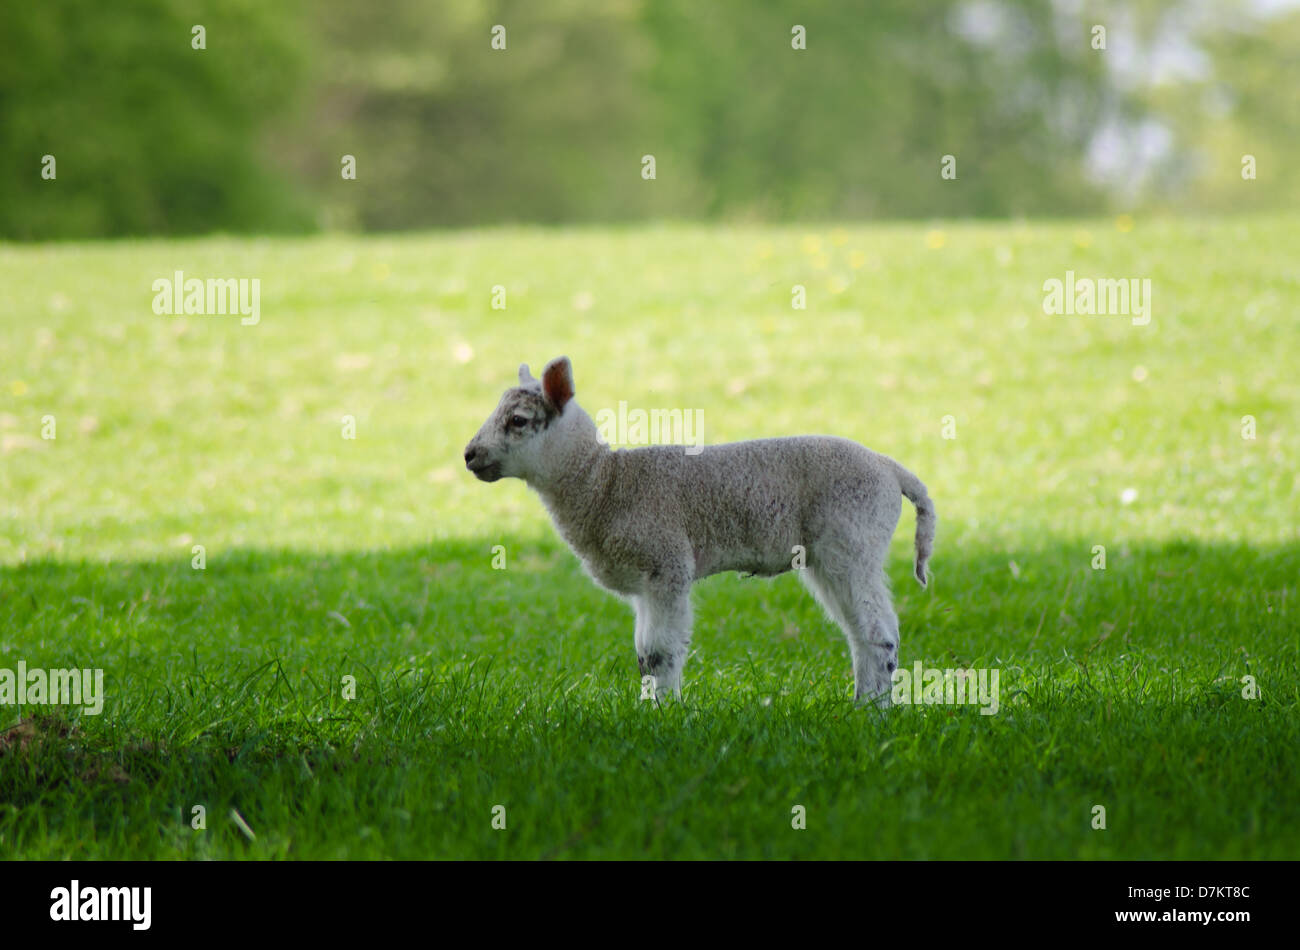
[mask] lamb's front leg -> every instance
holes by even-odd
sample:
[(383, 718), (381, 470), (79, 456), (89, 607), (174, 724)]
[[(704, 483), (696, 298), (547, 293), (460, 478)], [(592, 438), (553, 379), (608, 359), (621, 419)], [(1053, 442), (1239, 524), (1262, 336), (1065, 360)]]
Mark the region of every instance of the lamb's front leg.
[(671, 692), (680, 698), (682, 671), (689, 647), (692, 623), (688, 581), (652, 584), (648, 590), (635, 598), (637, 618), (635, 644), (642, 681), (657, 700)]

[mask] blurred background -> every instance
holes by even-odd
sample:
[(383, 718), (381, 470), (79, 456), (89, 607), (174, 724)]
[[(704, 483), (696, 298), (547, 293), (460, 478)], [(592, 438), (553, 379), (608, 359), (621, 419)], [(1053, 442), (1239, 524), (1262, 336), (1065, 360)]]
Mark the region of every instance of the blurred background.
[[(1296, 206), (1300, 191), (1295, 155), (1300, 137), (1300, 7), (1290, 0), (929, 0), (810, 0), (797, 4), (767, 0), (390, 0), (374, 5), (345, 0), (114, 0), (44, 0), (0, 6), (0, 237), (21, 240), (226, 232), (382, 231), (518, 223), (630, 222), (667, 219), (763, 221), (945, 217), (1061, 216), (1142, 210), (1198, 214)], [(959, 187), (940, 187), (940, 158), (955, 155)], [(40, 176), (44, 155), (56, 157), (58, 189)], [(1242, 189), (1242, 159), (1255, 156), (1257, 179)], [(642, 155), (655, 156), (656, 180), (642, 181)], [(793, 25), (805, 27), (807, 50), (791, 49)], [(356, 181), (340, 176), (343, 155), (356, 158)], [(506, 26), (504, 51), (490, 47), (495, 24)], [(206, 49), (191, 48), (194, 25), (204, 26)], [(1105, 27), (1105, 49), (1094, 49), (1097, 24)]]

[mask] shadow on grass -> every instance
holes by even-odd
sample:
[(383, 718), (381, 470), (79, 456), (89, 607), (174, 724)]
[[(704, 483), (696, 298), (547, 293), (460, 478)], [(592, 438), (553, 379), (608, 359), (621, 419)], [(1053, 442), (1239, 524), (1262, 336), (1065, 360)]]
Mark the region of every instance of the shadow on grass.
[[(1001, 668), (1002, 712), (986, 718), (975, 708), (854, 709), (845, 643), (795, 579), (710, 578), (696, 588), (696, 632), (684, 703), (641, 703), (628, 607), (595, 587), (555, 538), (511, 546), (499, 571), (488, 539), (385, 551), (310, 554), (282, 551), (209, 551), (204, 571), (188, 559), (113, 564), (43, 561), (0, 569), (0, 667), (104, 668), (108, 697), (102, 717), (65, 707), (0, 707), (0, 837), (25, 856), (605, 856), (1200, 856), (1277, 853), (1297, 805), (1274, 806), (1297, 776), (1295, 603), (1300, 545), (1263, 548), (1177, 543), (1115, 547), (1096, 571), (1090, 543), (1060, 541), (1031, 552), (942, 548), (930, 590), (917, 588), (901, 555), (889, 564), (903, 631), (902, 664)], [(1069, 837), (1098, 794), (1149, 830), (1116, 846)], [(789, 797), (836, 819), (836, 836), (771, 840), (762, 823), (789, 811)], [(479, 826), (478, 814), (502, 799), (533, 810), (535, 827), (504, 842)], [(220, 830), (205, 838), (188, 832), (189, 803), (202, 802)], [(1257, 677), (1263, 700), (1241, 703), (1241, 677)], [(900, 818), (885, 831), (870, 817), (886, 809)]]
[[(345, 675), (374, 680), (408, 671), (476, 670), (482, 689), (565, 681), (634, 691), (638, 681), (629, 607), (588, 580), (575, 558), (554, 538), (524, 540), (506, 551), (503, 570), (491, 539), (460, 541), (406, 549), (318, 554), (270, 550), (209, 551), (204, 570), (194, 569), (187, 549), (171, 561), (113, 563), (41, 561), (0, 568), (0, 667), (103, 668), (109, 681), (109, 710), (129, 697), (164, 692), (175, 702), (216, 681), (228, 690), (259, 670), (330, 693)], [(1182, 543), (1117, 545), (1100, 570), (1088, 541), (1058, 541), (1032, 552), (942, 547), (928, 591), (916, 586), (901, 555), (889, 564), (903, 636), (902, 664), (1030, 667), (1067, 659), (1081, 670), (1135, 654), (1169, 669), (1295, 673), (1296, 581), (1300, 574), (1300, 543), (1270, 548)], [(786, 666), (812, 677), (839, 698), (851, 680), (842, 637), (791, 574), (769, 581), (729, 575), (709, 578), (696, 587), (695, 639), (686, 682), (725, 678), (766, 690), (790, 687)], [(12, 707), (0, 714), (0, 728), (18, 718)]]
[[(602, 655), (616, 645), (634, 674), (630, 611), (618, 598), (595, 587), (569, 552), (555, 538), (527, 539), (504, 552), (504, 569), (494, 567), (496, 539), (458, 541), (403, 549), (320, 554), (275, 550), (209, 551), (204, 570), (194, 569), (187, 549), (174, 560), (114, 563), (44, 560), (0, 567), (0, 661), (50, 666), (88, 666), (180, 656), (231, 656), (349, 655), (384, 663), (414, 656), (454, 659), (514, 652), (524, 667), (541, 656), (554, 657), (596, 633)], [(1293, 646), (1300, 543), (1265, 548), (1180, 542), (1112, 546), (1099, 570), (1089, 541), (1059, 541), (1032, 551), (942, 548), (933, 563), (931, 589), (919, 589), (901, 555), (888, 566), (906, 643), (961, 660), (996, 650), (1004, 659), (1028, 660), (1109, 642), (1164, 654), (1173, 661), (1232, 647), (1258, 655)], [(771, 581), (729, 574), (706, 579), (695, 587), (697, 651), (736, 615), (746, 618), (743, 650), (760, 650), (796, 625), (832, 628), (791, 574)]]

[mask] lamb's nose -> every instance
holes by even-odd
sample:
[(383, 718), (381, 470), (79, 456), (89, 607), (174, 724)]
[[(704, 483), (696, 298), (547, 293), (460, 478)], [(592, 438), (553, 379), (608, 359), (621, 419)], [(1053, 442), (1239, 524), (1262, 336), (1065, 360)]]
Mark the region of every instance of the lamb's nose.
[(466, 448), (464, 456), (467, 466), (471, 466), (478, 455), (478, 447), (471, 446)]

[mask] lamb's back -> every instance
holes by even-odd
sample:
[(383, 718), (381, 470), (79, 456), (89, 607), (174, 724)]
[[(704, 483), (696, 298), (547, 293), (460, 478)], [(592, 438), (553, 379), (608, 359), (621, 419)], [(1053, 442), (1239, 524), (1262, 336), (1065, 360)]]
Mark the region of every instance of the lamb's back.
[(788, 569), (792, 547), (805, 543), (833, 500), (881, 478), (885, 468), (875, 453), (848, 439), (825, 436), (799, 436), (745, 441), (706, 446), (696, 455), (687, 454), (684, 446), (655, 446), (616, 452), (615, 506), (646, 520), (645, 528), (656, 533), (679, 531), (685, 533), (695, 554), (700, 576), (727, 569), (769, 574)]

